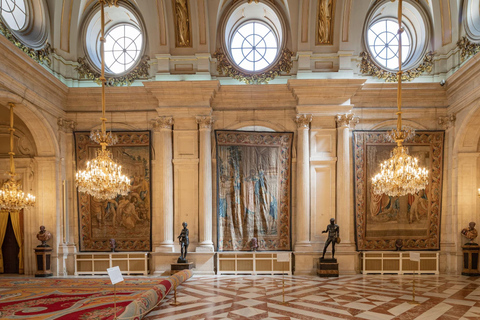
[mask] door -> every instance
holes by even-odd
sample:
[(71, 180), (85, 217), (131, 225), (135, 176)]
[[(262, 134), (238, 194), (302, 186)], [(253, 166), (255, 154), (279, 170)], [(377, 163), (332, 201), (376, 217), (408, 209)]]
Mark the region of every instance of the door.
[(19, 274), (19, 261), (18, 256), (19, 252), (19, 248), (14, 232), (10, 216), (9, 214), (8, 220), (5, 237), (2, 246), (2, 250), (4, 266), (4, 273), (9, 273), (10, 274), (14, 273)]

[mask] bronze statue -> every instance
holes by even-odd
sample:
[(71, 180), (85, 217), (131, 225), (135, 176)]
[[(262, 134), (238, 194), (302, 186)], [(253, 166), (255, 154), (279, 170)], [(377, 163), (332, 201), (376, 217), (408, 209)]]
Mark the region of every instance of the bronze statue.
[(116, 240), (112, 238), (112, 239), (109, 240), (111, 248), (111, 251), (114, 252), (115, 252), (116, 246)]
[(184, 222), (182, 224), (183, 228), (179, 236), (177, 237), (181, 246), (181, 254), (177, 261), (177, 263), (187, 263), (187, 262), (186, 258), (188, 249), (189, 241), (189, 231), (187, 228), (187, 224), (188, 223)]
[(465, 244), (470, 245), (476, 245), (476, 243), (472, 242), (478, 235), (477, 231), (475, 228), (476, 223), (474, 222), (470, 222), (468, 228), (464, 228), (461, 232), (462, 235), (466, 237), (469, 241)]
[(332, 246), (332, 259), (334, 259), (335, 248), (335, 244), (337, 243), (340, 238), (339, 237), (339, 227), (336, 223), (335, 225), (335, 220), (336, 219), (332, 218), (330, 220), (330, 224), (328, 225), (327, 226), (326, 230), (322, 231), (322, 233), (327, 233), (328, 231), (328, 237), (324, 247), (322, 258), (323, 259), (325, 258), (325, 254), (328, 246), (331, 242)]
[(49, 247), (46, 243), (47, 241), (51, 239), (52, 236), (50, 232), (45, 229), (45, 226), (41, 225), (43, 226), (40, 226), (40, 231), (37, 235), (37, 239), (43, 243), (37, 247)]

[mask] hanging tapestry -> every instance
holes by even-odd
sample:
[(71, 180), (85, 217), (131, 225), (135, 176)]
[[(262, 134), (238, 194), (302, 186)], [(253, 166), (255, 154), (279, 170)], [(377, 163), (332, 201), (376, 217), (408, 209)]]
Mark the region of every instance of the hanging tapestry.
[(217, 155), (217, 209), (218, 251), (234, 251), (251, 250), (252, 239), (257, 238), (258, 250), (291, 250), (291, 147), (294, 133), (275, 132), (216, 131)]
[[(98, 201), (93, 197), (85, 193), (77, 192), (79, 220), (80, 251), (111, 251), (109, 239), (116, 239), (116, 251), (151, 251), (151, 198), (150, 135), (149, 131), (142, 132), (115, 132), (118, 138), (118, 143), (108, 148), (112, 153), (114, 161), (122, 167), (122, 174), (126, 175), (131, 181), (131, 192), (126, 196), (118, 196), (114, 199), (103, 201)], [(87, 161), (95, 158), (95, 152), (101, 148), (98, 144), (90, 140), (90, 133), (84, 132), (75, 132), (77, 170), (85, 170)]]
[(354, 131), (354, 159), (355, 211), (356, 240), (357, 250), (395, 250), (398, 246), (403, 250), (438, 250), (440, 246), (440, 228), (444, 142), (444, 131), (429, 131), (421, 132), (417, 131), (411, 141), (405, 143), (409, 150), (409, 154), (419, 159), (419, 167), (426, 167), (429, 172), (429, 181), (425, 190), (399, 197), (392, 197), (385, 194), (378, 195), (373, 193), (371, 182), (373, 176), (379, 172), (380, 163), (388, 159), (395, 145), (388, 141), (384, 131)]

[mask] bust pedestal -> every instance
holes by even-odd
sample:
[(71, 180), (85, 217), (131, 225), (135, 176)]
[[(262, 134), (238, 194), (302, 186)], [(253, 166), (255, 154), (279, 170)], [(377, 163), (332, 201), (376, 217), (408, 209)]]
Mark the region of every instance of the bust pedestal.
[(48, 246), (38, 246), (33, 250), (35, 250), (37, 265), (37, 270), (35, 274), (35, 277), (48, 277), (53, 276), (53, 274), (51, 270), (51, 256), (52, 248)]
[(337, 259), (332, 259), (320, 258), (320, 259), (317, 270), (317, 275), (321, 277), (338, 277), (339, 275)]
[(466, 244), (462, 246), (463, 256), (463, 266), (462, 275), (471, 276), (480, 276), (479, 263), (480, 245), (473, 243), (471, 244)]

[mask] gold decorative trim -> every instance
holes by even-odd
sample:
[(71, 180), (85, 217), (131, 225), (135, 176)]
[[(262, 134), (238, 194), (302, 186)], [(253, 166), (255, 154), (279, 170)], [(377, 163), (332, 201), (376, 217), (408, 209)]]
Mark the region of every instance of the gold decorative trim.
[(53, 50), (48, 42), (46, 42), (44, 48), (40, 50), (33, 49), (26, 46), (18, 40), (2, 22), (0, 22), (0, 33), (4, 35), (6, 39), (13, 43), (16, 46), (24, 52), (34, 60), (39, 63), (48, 66), (50, 66), (52, 62), (50, 56), (52, 54)]
[[(150, 66), (148, 62), (151, 59), (147, 56), (143, 56), (141, 61), (137, 67), (127, 74), (123, 76), (115, 77), (107, 77), (106, 86), (122, 86), (126, 85), (129, 86), (136, 80), (149, 77), (149, 70)], [(86, 78), (92, 80), (94, 80), (97, 84), (101, 84), (100, 79), (100, 73), (91, 69), (85, 58), (80, 57), (77, 61), (80, 64), (74, 69), (78, 72), (79, 78)]]
[(225, 54), (220, 47), (212, 56), (217, 59), (217, 70), (220, 75), (225, 75), (237, 80), (244, 82), (247, 84), (265, 84), (272, 80), (276, 77), (283, 73), (289, 73), (293, 65), (292, 58), (293, 53), (288, 49), (283, 49), (281, 53), (281, 57), (275, 65), (270, 69), (266, 72), (257, 74), (250, 74), (242, 72), (236, 69), (228, 60)]
[[(384, 70), (377, 66), (373, 61), (368, 52), (363, 52), (359, 55), (362, 59), (360, 66), (360, 73), (366, 75), (370, 76), (374, 76), (380, 79), (383, 79), (387, 82), (397, 82), (397, 73)], [(402, 81), (411, 81), (419, 76), (425, 72), (431, 72), (433, 66), (433, 62), (434, 52), (428, 52), (425, 56), (422, 63), (417, 67), (403, 72), (402, 77)]]
[(461, 51), (461, 61), (463, 61), (469, 57), (474, 55), (480, 51), (480, 44), (476, 43), (472, 43), (466, 36), (464, 36), (457, 42), (457, 46)]

